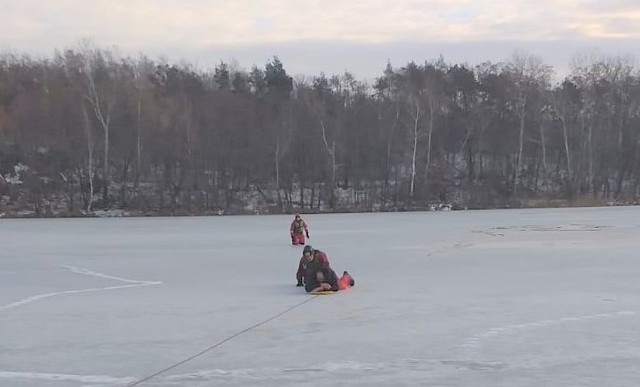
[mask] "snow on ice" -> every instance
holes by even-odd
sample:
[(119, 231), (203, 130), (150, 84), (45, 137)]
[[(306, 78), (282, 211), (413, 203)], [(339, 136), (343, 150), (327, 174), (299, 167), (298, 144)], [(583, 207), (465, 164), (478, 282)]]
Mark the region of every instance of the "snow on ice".
[(355, 288), (329, 297), (311, 297), (295, 286), (295, 271), (302, 247), (291, 247), (288, 232), (291, 216), (241, 216), (184, 218), (0, 219), (0, 386), (287, 386), (343, 385), (498, 386), (630, 386), (640, 381), (640, 260), (640, 209), (636, 207), (596, 208), (364, 214), (305, 215), (312, 237), (309, 243), (327, 253), (336, 272), (347, 270), (357, 279)]

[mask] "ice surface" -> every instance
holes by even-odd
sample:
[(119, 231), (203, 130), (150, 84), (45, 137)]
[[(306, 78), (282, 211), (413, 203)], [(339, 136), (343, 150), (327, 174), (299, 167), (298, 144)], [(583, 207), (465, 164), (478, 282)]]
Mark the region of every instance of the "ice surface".
[[(288, 228), (291, 216), (26, 220), (0, 220), (0, 386), (127, 386), (214, 346), (210, 351), (138, 385), (145, 386), (373, 386), (631, 386), (640, 380), (640, 207), (371, 214), (306, 215), (314, 247), (326, 251), (338, 274), (347, 269), (356, 279), (356, 288), (331, 296), (311, 297), (295, 286), (295, 271), (302, 248), (289, 245)], [(300, 303), (280, 317), (219, 343)]]

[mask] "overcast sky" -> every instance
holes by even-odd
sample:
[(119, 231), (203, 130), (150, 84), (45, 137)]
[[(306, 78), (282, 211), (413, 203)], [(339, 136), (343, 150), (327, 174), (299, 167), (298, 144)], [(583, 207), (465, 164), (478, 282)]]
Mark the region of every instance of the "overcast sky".
[(323, 71), (329, 74), (351, 71), (359, 78), (372, 78), (382, 73), (388, 59), (395, 66), (401, 66), (412, 60), (419, 62), (436, 59), (441, 53), (447, 62), (475, 64), (488, 60), (497, 61), (508, 59), (516, 49), (538, 56), (561, 73), (566, 72), (571, 58), (575, 53), (594, 52), (611, 55), (637, 54), (640, 50), (640, 0), (317, 0), (0, 0), (0, 49), (50, 57), (55, 48), (75, 47), (81, 38), (90, 38), (99, 46), (117, 46), (126, 54), (144, 53), (154, 58), (162, 55), (173, 61), (185, 60), (207, 69), (222, 60), (236, 60), (241, 67), (250, 68), (252, 64), (263, 65), (274, 55), (279, 56), (290, 74), (315, 75)]

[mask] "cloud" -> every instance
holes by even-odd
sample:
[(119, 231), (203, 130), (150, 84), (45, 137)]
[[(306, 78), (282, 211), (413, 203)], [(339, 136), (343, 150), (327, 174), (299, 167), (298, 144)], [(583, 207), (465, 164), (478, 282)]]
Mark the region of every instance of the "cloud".
[[(19, 2), (7, 2), (0, 17), (0, 33), (5, 43), (28, 48), (71, 44), (81, 36), (91, 36), (102, 42), (126, 47), (177, 43), (191, 47), (260, 43), (278, 43), (305, 40), (334, 40), (370, 43), (415, 39), (432, 42), (446, 41), (522, 39), (526, 40), (559, 39), (569, 34), (585, 37), (640, 37), (640, 7), (635, 0), (624, 0), (600, 1), (568, 0), (476, 0), (450, 0), (446, 1), (424, 0), (256, 0), (230, 1), (184, 0), (121, 0), (99, 1), (73, 0), (23, 0)], [(628, 28), (620, 32), (618, 21), (623, 21)]]
[(561, 61), (567, 64), (569, 55), (584, 46), (596, 48), (634, 50), (640, 40), (640, 3), (636, 0), (425, 0), (129, 0), (91, 1), (83, 0), (23, 0), (4, 2), (0, 16), (0, 47), (48, 55), (56, 48), (76, 46), (80, 38), (93, 38), (98, 45), (119, 47), (125, 52), (140, 52), (209, 63), (224, 58), (237, 58), (243, 65), (262, 64), (275, 53), (297, 70), (305, 65), (312, 74), (321, 69), (330, 72), (352, 71), (368, 76), (384, 66), (387, 58), (401, 62), (407, 59), (422, 60), (434, 58), (441, 53), (452, 60), (475, 62), (507, 58), (514, 49), (529, 50), (555, 65)]

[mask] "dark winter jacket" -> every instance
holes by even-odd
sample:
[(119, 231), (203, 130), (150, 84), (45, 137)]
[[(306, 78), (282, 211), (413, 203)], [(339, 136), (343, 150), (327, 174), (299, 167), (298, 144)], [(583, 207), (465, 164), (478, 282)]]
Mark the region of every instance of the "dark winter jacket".
[[(309, 274), (305, 279), (305, 291), (310, 292), (322, 284), (320, 283), (327, 283), (331, 285), (331, 291), (339, 291), (338, 283), (338, 279), (337, 275), (334, 270), (328, 267), (323, 267)], [(321, 271), (324, 276), (324, 281), (318, 282), (316, 278), (316, 271)]]
[(315, 278), (315, 272), (321, 268), (325, 267), (329, 269), (330, 265), (327, 255), (323, 252), (319, 250), (313, 250), (312, 254), (314, 258), (310, 263), (304, 256), (301, 257), (296, 275), (298, 283), (302, 283), (304, 278), (306, 284), (306, 279), (309, 273), (313, 273), (313, 277)]

